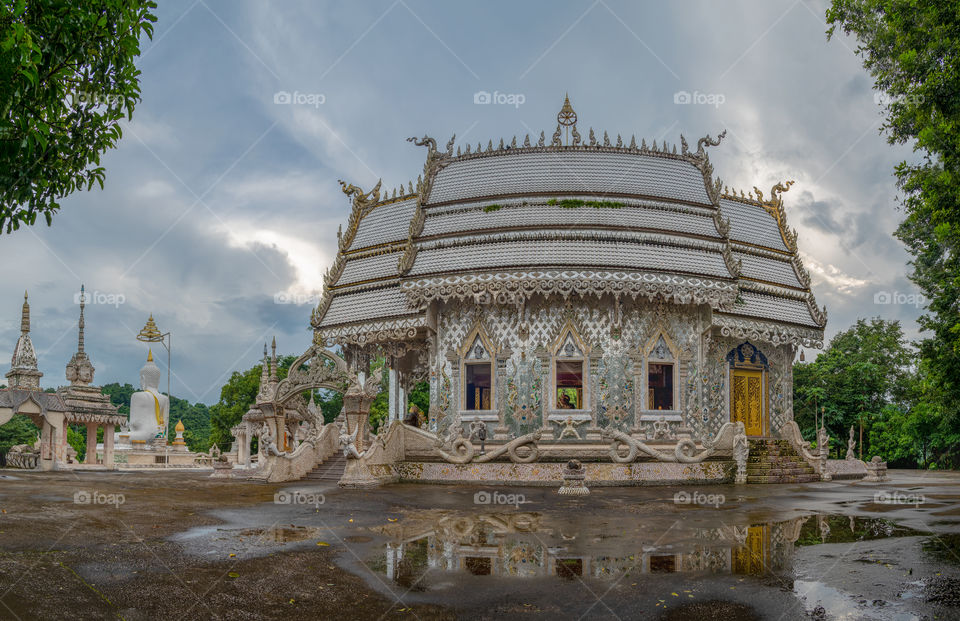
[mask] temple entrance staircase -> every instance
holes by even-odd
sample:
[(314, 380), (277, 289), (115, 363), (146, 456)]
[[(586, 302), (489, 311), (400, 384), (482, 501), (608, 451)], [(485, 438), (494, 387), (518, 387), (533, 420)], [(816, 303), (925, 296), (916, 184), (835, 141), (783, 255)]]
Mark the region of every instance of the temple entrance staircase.
[(344, 473), (346, 465), (346, 458), (341, 451), (337, 451), (334, 455), (319, 464), (304, 477), (303, 481), (320, 481), (338, 483), (342, 477)]
[(815, 471), (803, 458), (799, 456), (787, 440), (771, 438), (750, 438), (750, 451), (746, 469), (748, 483), (802, 483), (818, 481), (820, 477)]

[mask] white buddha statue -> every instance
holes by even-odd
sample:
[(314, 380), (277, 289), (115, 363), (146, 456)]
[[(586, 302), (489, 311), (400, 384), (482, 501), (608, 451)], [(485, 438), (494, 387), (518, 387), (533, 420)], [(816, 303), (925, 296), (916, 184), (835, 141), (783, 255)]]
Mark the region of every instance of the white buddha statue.
[(154, 363), (151, 351), (148, 355), (147, 362), (140, 372), (140, 379), (141, 391), (133, 394), (131, 398), (130, 411), (130, 440), (133, 445), (148, 443), (157, 438), (165, 438), (167, 434), (167, 423), (169, 412), (169, 398), (158, 391), (162, 371)]

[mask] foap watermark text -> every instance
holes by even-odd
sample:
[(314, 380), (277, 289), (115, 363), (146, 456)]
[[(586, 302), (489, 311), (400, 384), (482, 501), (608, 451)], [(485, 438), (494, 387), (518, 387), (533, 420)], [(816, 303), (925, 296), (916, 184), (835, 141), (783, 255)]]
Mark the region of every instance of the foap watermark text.
[(474, 494), (474, 503), (480, 505), (511, 505), (519, 508), (519, 505), (524, 504), (528, 502), (523, 494), (507, 493), (503, 493), (496, 491), (490, 491), (482, 490)]
[(318, 108), (325, 103), (326, 98), (324, 94), (318, 93), (302, 93), (298, 91), (289, 92), (289, 91), (282, 90), (274, 93), (273, 98), (274, 104), (283, 105), (310, 105)]
[(716, 109), (725, 103), (725, 95), (721, 93), (702, 93), (698, 91), (689, 92), (689, 91), (682, 90), (675, 93), (673, 97), (675, 105), (713, 105)]
[(516, 109), (525, 103), (525, 95), (520, 93), (502, 93), (498, 91), (489, 92), (489, 91), (482, 90), (474, 93), (473, 98), (474, 104), (481, 105), (513, 105)]
[(117, 509), (121, 505), (125, 503), (125, 495), (121, 493), (103, 493), (96, 490), (79, 490), (74, 493), (73, 500), (75, 504), (92, 505), (114, 505)]
[(283, 490), (275, 493), (274, 498), (274, 504), (293, 505), (306, 505), (313, 506), (317, 508), (321, 505), (325, 504), (325, 497), (323, 494), (311, 493), (293, 490)]
[(725, 496), (722, 494), (707, 494), (697, 491), (680, 490), (674, 494), (674, 503), (678, 504), (712, 506), (716, 508), (725, 503)]
[(899, 292), (879, 291), (874, 294), (874, 304), (881, 305), (910, 305), (919, 308), (926, 304), (927, 300), (923, 294), (919, 293), (910, 293), (910, 294)]

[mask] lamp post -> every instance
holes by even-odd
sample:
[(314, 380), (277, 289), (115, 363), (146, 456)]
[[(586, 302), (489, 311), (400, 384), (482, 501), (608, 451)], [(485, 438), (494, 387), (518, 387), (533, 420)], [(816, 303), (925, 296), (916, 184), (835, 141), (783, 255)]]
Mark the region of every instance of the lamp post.
[(168, 353), (168, 384), (167, 397), (171, 396), (170, 390), (172, 337), (170, 332), (162, 333), (158, 328), (151, 313), (145, 326), (136, 337), (138, 341), (152, 343), (158, 342), (164, 346)]

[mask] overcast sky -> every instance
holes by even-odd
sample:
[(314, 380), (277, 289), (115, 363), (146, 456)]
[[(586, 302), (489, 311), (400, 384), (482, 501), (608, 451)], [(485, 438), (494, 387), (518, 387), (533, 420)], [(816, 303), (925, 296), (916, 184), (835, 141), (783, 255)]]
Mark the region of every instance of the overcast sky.
[[(64, 384), (64, 367), (76, 347), (77, 293), (82, 282), (87, 286), (86, 343), (96, 369), (96, 383), (136, 382), (147, 348), (134, 338), (152, 311), (160, 329), (173, 332), (173, 395), (213, 404), (230, 373), (256, 365), (265, 341), (276, 335), (280, 353), (300, 354), (310, 345), (309, 315), (321, 289), (323, 273), (336, 253), (336, 230), (350, 212), (337, 178), (369, 188), (381, 177), (389, 188), (417, 178), (426, 152), (404, 140), (427, 133), (443, 145), (454, 132), (462, 144), (552, 132), (566, 91), (579, 117), (579, 128), (673, 143), (727, 130), (727, 139), (709, 152), (717, 174), (731, 187), (768, 190), (778, 180), (798, 181), (784, 198), (819, 304), (828, 306), (828, 338), (863, 316), (901, 319), (908, 336), (916, 337), (916, 290), (906, 277), (908, 256), (892, 233), (900, 219), (892, 170), (910, 151), (889, 146), (878, 130), (882, 117), (868, 78), (848, 39), (825, 40), (824, 1), (716, 2), (551, 1), (470, 3), (410, 0), (329, 3), (316, 1), (166, 0), (160, 3), (154, 41), (144, 41), (141, 59), (143, 97), (118, 149), (105, 155), (106, 188), (67, 197), (51, 228), (41, 224), (0, 238), (0, 363), (4, 374), (17, 337), (23, 289), (30, 289), (32, 332), (46, 388)], [(474, 104), (478, 91), (508, 95), (511, 103)], [(705, 103), (675, 104), (680, 90)], [(297, 95), (292, 103), (274, 103), (282, 90)]]

